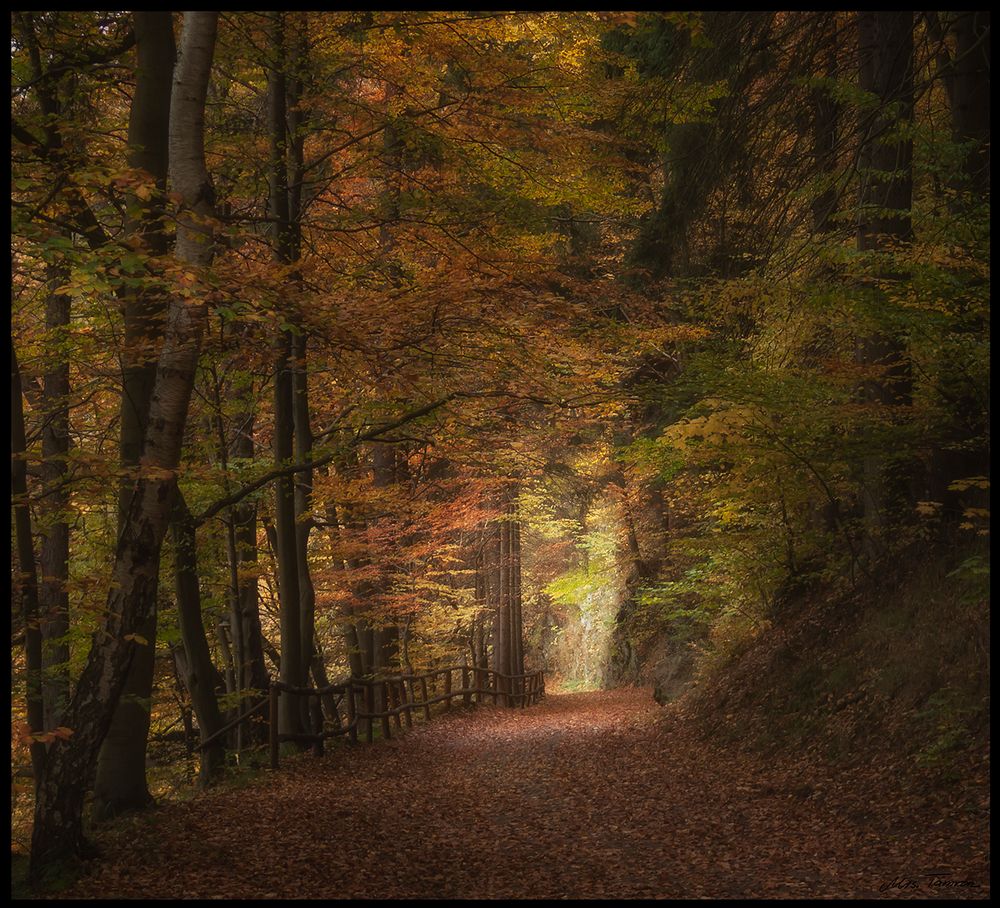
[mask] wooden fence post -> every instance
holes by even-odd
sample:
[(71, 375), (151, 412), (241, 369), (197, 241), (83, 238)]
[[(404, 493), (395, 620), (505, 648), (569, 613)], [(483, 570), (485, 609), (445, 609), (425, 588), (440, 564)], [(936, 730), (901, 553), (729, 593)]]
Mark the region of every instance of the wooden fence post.
[[(380, 711), (387, 710), (389, 701), (388, 690), (389, 692), (389, 682), (384, 680), (380, 682), (382, 690), (382, 694), (378, 699), (380, 706)], [(384, 714), (381, 718), (381, 722), (383, 734), (383, 738), (387, 740), (391, 738), (390, 723), (390, 717)]]
[(278, 714), (278, 703), (279, 689), (273, 682), (269, 689), (269, 736), (270, 764), (272, 769), (277, 769), (279, 764)]
[(374, 743), (374, 684), (369, 679), (365, 684), (365, 711), (367, 715), (367, 739), (369, 744)]
[(349, 737), (351, 744), (357, 744), (358, 738), (356, 709), (354, 695), (355, 691), (352, 681), (348, 681), (347, 687), (345, 692), (346, 702), (346, 714), (349, 727)]
[(431, 717), (429, 704), (427, 702), (429, 698), (427, 680), (427, 679), (424, 675), (420, 678), (425, 720), (429, 721)]
[[(396, 680), (387, 682), (387, 702), (388, 708), (395, 711), (400, 706), (398, 689)], [(396, 711), (393, 718), (397, 731), (402, 729), (402, 721), (400, 713)]]
[(323, 714), (321, 704), (320, 695), (316, 694), (311, 714), (313, 722), (314, 732), (317, 736), (317, 740), (313, 744), (313, 754), (318, 757), (324, 756), (324, 742), (323, 738), (324, 726)]
[(444, 676), (444, 693), (446, 698), (445, 701), (445, 710), (451, 710), (451, 692), (452, 688), (451, 677), (451, 669), (447, 669)]
[(406, 680), (400, 680), (400, 691), (406, 705), (404, 712), (406, 723), (409, 730), (413, 725), (412, 713), (413, 695), (412, 681), (408, 683)]
[(343, 700), (343, 694), (339, 701), (331, 694), (331, 701), (333, 704), (333, 715), (332, 717), (336, 727), (339, 730), (343, 729), (344, 725), (340, 713), (340, 704)]
[(470, 704), (471, 696), (469, 692), (469, 672), (467, 667), (463, 663), (462, 672), (463, 706), (468, 707)]

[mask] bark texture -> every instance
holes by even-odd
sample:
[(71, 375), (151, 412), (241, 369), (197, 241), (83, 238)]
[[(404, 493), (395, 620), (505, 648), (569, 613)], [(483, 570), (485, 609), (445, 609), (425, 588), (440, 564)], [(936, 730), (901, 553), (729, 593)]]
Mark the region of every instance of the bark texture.
[[(175, 583), (178, 611), (178, 618), (185, 655), (183, 677), (199, 727), (200, 740), (203, 744), (223, 727), (223, 719), (215, 696), (221, 680), (212, 660), (203, 623), (198, 575), (195, 529), (191, 515), (182, 496), (178, 493), (171, 527), (175, 564)], [(201, 749), (199, 782), (203, 786), (210, 784), (223, 771), (225, 755), (224, 741), (219, 737), (210, 745)]]
[(42, 687), (45, 729), (50, 730), (61, 725), (69, 697), (69, 648), (66, 638), (69, 630), (68, 577), (70, 538), (68, 516), (70, 497), (68, 484), (70, 374), (68, 349), (71, 306), (70, 296), (56, 291), (68, 278), (68, 269), (64, 264), (50, 265), (48, 279), (49, 288), (45, 305), (45, 323), (48, 347), (48, 361), (43, 378), (42, 405), (43, 414), (41, 479), (44, 493), (39, 504), (39, 520), (41, 536), (40, 554), (39, 615), (42, 639)]
[[(11, 388), (12, 490), (17, 558), (16, 588), (19, 594), (24, 635), (25, 660), (27, 695), (27, 722), (29, 731), (36, 734), (43, 731), (44, 712), (41, 688), (42, 656), (42, 642), (38, 619), (39, 610), (37, 572), (27, 495), (26, 442), (23, 407), (21, 375), (13, 342), (11, 348)], [(35, 741), (30, 746), (33, 773), (36, 784), (40, 776), (45, 753), (43, 744)]]
[[(51, 746), (37, 790), (29, 876), (36, 883), (54, 866), (85, 851), (81, 814), (87, 786), (80, 783), (92, 777), (98, 752), (109, 727), (137, 647), (143, 645), (136, 638), (150, 611), (162, 544), (170, 514), (183, 437), (205, 321), (206, 304), (199, 292), (191, 297), (178, 296), (172, 299), (152, 398), (140, 467), (116, 550), (105, 620), (96, 636), (65, 716), (74, 736)], [(204, 108), (216, 36), (218, 12), (185, 12), (180, 52), (171, 98), (170, 135), (170, 180), (182, 201), (177, 230), (176, 254), (179, 260), (197, 271), (211, 263), (213, 198), (203, 150)]]
[[(293, 476), (287, 475), (275, 479), (275, 525), (281, 637), (281, 681), (294, 686), (304, 686), (306, 681), (306, 655), (303, 651), (300, 573), (297, 530), (295, 520), (295, 482)], [(276, 12), (272, 14), (271, 47), (274, 59), (268, 70), (267, 118), (270, 136), (269, 205), (274, 228), (273, 255), (277, 263), (287, 265), (293, 261), (294, 248), (288, 196), (288, 165), (287, 91), (284, 13)], [(293, 336), (291, 329), (279, 329), (275, 342), (274, 369), (274, 409), (273, 451), (276, 468), (292, 462), (295, 452), (295, 402)], [(305, 731), (301, 698), (282, 697), (280, 719), (281, 733), (293, 734)]]
[[(137, 59), (136, 85), (129, 118), (129, 166), (143, 171), (154, 184), (148, 203), (133, 195), (128, 206), (142, 213), (126, 223), (130, 244), (143, 255), (162, 256), (169, 245), (163, 229), (164, 197), (168, 172), (168, 148), (171, 83), (176, 55), (172, 16), (170, 12), (135, 11), (134, 16)], [(108, 818), (125, 810), (141, 808), (152, 802), (146, 779), (146, 758), (155, 657), (157, 582), (153, 581), (149, 616), (138, 632), (149, 644), (138, 650), (132, 660), (123, 693), (100, 753), (95, 782), (93, 813), (96, 819)], [(119, 495), (119, 534), (123, 527), (135, 472), (141, 454), (156, 372), (158, 344), (169, 299), (159, 290), (141, 289), (119, 293), (124, 322), (119, 457), (124, 476)]]

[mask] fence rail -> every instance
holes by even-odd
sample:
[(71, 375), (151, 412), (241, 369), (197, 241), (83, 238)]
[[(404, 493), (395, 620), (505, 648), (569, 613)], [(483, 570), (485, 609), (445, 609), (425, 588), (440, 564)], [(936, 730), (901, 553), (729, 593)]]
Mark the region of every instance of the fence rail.
[[(444, 701), (446, 710), (451, 709), (453, 699), (460, 698), (466, 707), (490, 697), (493, 703), (524, 708), (535, 703), (544, 696), (544, 671), (513, 675), (503, 674), (492, 669), (455, 665), (417, 674), (403, 674), (374, 679), (352, 678), (347, 681), (318, 688), (292, 686), (280, 681), (272, 681), (267, 701), (262, 701), (252, 711), (262, 708), (264, 702), (269, 704), (270, 735), (269, 742), (271, 768), (278, 768), (280, 744), (286, 741), (311, 743), (316, 753), (322, 753), (324, 740), (345, 735), (354, 743), (358, 741), (359, 731), (363, 730), (369, 743), (374, 741), (375, 721), (380, 721), (383, 738), (391, 738), (390, 720), (394, 720), (398, 731), (404, 719), (408, 728), (413, 726), (413, 710), (421, 709), (425, 719), (431, 719), (430, 706)], [(279, 700), (282, 695), (297, 697), (333, 697), (333, 728), (324, 729), (321, 710), (304, 711), (314, 719), (311, 732), (279, 733)], [(453, 673), (461, 674), (461, 685), (457, 687), (452, 684)], [(437, 693), (439, 679), (443, 690)], [(415, 689), (418, 685), (420, 693), (418, 700)]]

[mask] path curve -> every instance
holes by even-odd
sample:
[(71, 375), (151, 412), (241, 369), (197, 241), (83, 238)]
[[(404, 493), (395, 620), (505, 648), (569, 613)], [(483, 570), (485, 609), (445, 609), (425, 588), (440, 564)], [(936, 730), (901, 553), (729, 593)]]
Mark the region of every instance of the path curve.
[(169, 805), (124, 822), (104, 839), (107, 858), (91, 865), (90, 874), (65, 895), (81, 897), (261, 898), (562, 898), (864, 896), (915, 895), (884, 884), (938, 866), (978, 884), (957, 894), (988, 895), (987, 846), (917, 821), (912, 803), (875, 810), (872, 792), (842, 791), (819, 771), (808, 785), (762, 760), (712, 748), (663, 714), (646, 688), (614, 691), (553, 695), (528, 710), (458, 710), (389, 742), (352, 749), (341, 746), (320, 761), (305, 753), (247, 788), (212, 792), (187, 803)]

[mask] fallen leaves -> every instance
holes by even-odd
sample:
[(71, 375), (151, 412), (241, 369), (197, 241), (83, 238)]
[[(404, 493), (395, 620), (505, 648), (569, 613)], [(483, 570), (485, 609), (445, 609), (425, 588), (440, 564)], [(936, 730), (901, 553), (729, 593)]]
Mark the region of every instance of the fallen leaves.
[[(989, 896), (987, 814), (961, 809), (944, 795), (931, 797), (899, 788), (899, 776), (838, 774), (827, 766), (757, 757), (703, 741), (681, 717), (661, 713), (645, 689), (556, 695), (525, 711), (487, 707), (454, 713), (375, 747), (335, 748), (321, 761), (305, 753), (249, 788), (221, 790), (134, 819), (105, 836), (108, 856), (67, 894), (78, 897), (235, 898), (660, 898)], [(939, 871), (977, 886), (906, 891), (887, 887), (892, 879)]]

